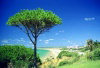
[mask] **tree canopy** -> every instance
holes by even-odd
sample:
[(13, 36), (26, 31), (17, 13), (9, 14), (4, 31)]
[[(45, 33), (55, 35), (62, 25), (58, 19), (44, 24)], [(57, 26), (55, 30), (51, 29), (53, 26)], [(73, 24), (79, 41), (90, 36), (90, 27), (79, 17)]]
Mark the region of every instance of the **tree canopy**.
[[(28, 29), (29, 27), (31, 31), (31, 28), (34, 28), (34, 30), (36, 26), (38, 32), (37, 36), (38, 35), (43, 32), (54, 26), (58, 24), (61, 24), (61, 18), (60, 18), (52, 12), (47, 10), (44, 10), (39, 8), (35, 10), (22, 10), (14, 15), (10, 17), (7, 23), (8, 25), (15, 26), (19, 27), (22, 31), (23, 28), (20, 26), (24, 26), (23, 25), (28, 27)], [(35, 31), (33, 30), (32, 30), (33, 32)]]
[(87, 40), (87, 45), (89, 48), (91, 52), (93, 49), (93, 47), (94, 43), (92, 39), (88, 39), (90, 40)]
[(22, 24), (23, 21), (24, 25), (26, 23), (28, 23), (33, 22), (30, 24), (42, 24), (44, 26), (47, 24), (53, 24), (51, 25), (55, 24), (53, 25), (60, 24), (61, 24), (61, 19), (56, 15), (52, 12), (47, 10), (39, 9), (35, 10), (22, 10), (14, 15), (15, 16), (11, 16), (8, 21), (7, 24), (12, 25), (14, 26), (15, 24), (15, 26), (19, 24)]

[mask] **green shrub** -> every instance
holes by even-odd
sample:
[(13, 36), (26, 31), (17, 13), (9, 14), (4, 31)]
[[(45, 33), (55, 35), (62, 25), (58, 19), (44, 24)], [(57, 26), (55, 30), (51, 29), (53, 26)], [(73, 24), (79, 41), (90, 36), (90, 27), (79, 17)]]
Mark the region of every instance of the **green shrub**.
[(68, 50), (68, 48), (61, 48), (63, 49), (59, 49), (62, 50)]
[(88, 51), (89, 50), (87, 46), (83, 48), (79, 48), (78, 50), (80, 50), (82, 52)]
[(16, 68), (28, 68), (30, 63), (31, 62), (23, 61), (17, 60), (19, 61), (15, 61), (15, 63), (13, 67)]
[(73, 63), (79, 60), (80, 58), (80, 56), (76, 56), (78, 57), (74, 57), (73, 56), (72, 61), (69, 62)]
[(87, 52), (86, 54), (86, 58), (89, 60), (93, 60), (93, 52)]
[(86, 57), (87, 55), (87, 59), (94, 60), (100, 60), (100, 48), (99, 48), (95, 49), (95, 50), (91, 52), (87, 52)]
[(94, 50), (93, 53), (93, 59), (96, 60), (100, 60), (100, 48), (98, 48)]
[(78, 56), (76, 57), (72, 57), (72, 59), (68, 60), (61, 61), (59, 64), (59, 66), (67, 65), (68, 63), (68, 65), (71, 64), (72, 64), (79, 60), (81, 58)]
[[(33, 58), (33, 52), (32, 48), (27, 48), (24, 46), (19, 46), (15, 45), (17, 46), (3, 45), (5, 46), (0, 46), (0, 67), (4, 67), (3, 66), (7, 67), (9, 63), (12, 63), (14, 67), (15, 66), (17, 65), (20, 66), (25, 66), (25, 63), (23, 62), (30, 62), (26, 65), (32, 64), (30, 63), (33, 63), (34, 59), (33, 61), (34, 56)], [(41, 60), (38, 58), (40, 57), (38, 55), (37, 60), (40, 64)], [(19, 64), (20, 64), (21, 65), (19, 65)]]
[(71, 63), (65, 60), (63, 62), (62, 60), (59, 64), (59, 66), (62, 66), (67, 64), (71, 64)]
[(78, 55), (78, 53), (66, 51), (61, 51), (57, 57), (58, 58), (62, 58), (63, 56), (70, 57), (77, 57)]
[(48, 64), (48, 68), (56, 68), (56, 66), (50, 64), (49, 66)]

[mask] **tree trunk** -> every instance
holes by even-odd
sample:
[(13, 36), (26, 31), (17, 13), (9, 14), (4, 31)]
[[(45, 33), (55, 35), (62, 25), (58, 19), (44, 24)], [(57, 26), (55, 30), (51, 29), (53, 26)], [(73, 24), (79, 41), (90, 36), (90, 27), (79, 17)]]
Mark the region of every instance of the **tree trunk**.
[(36, 48), (37, 44), (37, 37), (35, 35), (34, 46), (34, 68), (37, 68), (37, 46)]

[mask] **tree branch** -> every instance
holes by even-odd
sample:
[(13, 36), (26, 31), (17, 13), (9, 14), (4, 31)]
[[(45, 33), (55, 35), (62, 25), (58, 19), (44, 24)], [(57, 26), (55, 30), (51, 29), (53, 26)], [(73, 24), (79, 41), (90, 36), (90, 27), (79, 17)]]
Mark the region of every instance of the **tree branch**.
[(45, 29), (39, 29), (37, 36), (38, 37), (44, 30)]
[(22, 24), (26, 30), (26, 33), (29, 38), (34, 45), (33, 39), (32, 41), (30, 34), (29, 36), (29, 32), (26, 25), (25, 26), (23, 22)]
[(34, 44), (34, 43), (29, 34), (29, 32), (26, 26), (24, 26), (27, 32), (27, 35), (33, 44)]
[(25, 33), (26, 33), (21, 27), (17, 25), (16, 27), (17, 27), (22, 31)]
[(31, 33), (31, 35), (35, 38), (34, 34), (33, 36), (34, 33), (27, 24), (26, 24)]

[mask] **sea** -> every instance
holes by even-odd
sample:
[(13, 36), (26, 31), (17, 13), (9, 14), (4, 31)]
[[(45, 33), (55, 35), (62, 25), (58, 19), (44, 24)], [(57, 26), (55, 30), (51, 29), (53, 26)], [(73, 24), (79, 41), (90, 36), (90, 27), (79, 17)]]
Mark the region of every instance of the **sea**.
[(50, 51), (48, 50), (37, 49), (37, 52), (41, 58), (42, 58), (49, 54)]

